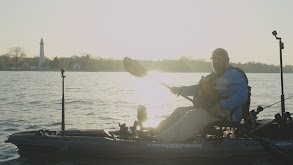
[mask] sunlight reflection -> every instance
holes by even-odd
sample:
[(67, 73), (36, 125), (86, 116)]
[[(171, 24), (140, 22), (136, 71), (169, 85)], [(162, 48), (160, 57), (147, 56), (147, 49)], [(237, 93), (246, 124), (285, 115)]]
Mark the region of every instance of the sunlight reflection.
[[(147, 106), (148, 120), (143, 124), (147, 127), (152, 127), (157, 126), (157, 125), (161, 120), (167, 116), (171, 109), (163, 105), (173, 104), (172, 103), (176, 102), (176, 96), (171, 93), (169, 89), (147, 77), (146, 78), (142, 78), (136, 79), (136, 83), (134, 83), (136, 89), (137, 103), (140, 104)], [(166, 73), (154, 72), (150, 72), (149, 75), (151, 75), (169, 86), (168, 82), (171, 82), (170, 78)], [(166, 108), (161, 108), (164, 107)]]

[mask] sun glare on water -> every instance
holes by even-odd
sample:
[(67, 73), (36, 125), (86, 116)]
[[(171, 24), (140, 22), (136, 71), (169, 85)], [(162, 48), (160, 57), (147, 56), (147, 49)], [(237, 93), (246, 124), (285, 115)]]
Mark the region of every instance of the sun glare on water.
[[(138, 103), (147, 107), (148, 119), (145, 123), (144, 121), (144, 126), (149, 127), (154, 127), (158, 125), (158, 123), (168, 115), (170, 110), (166, 105), (170, 104), (170, 102), (176, 102), (176, 96), (173, 95), (168, 88), (155, 81), (148, 77), (145, 78), (137, 79), (136, 88), (136, 94)], [(167, 84), (170, 82), (170, 78), (164, 73), (156, 72), (150, 72), (149, 74), (164, 83), (171, 86), (171, 84)]]

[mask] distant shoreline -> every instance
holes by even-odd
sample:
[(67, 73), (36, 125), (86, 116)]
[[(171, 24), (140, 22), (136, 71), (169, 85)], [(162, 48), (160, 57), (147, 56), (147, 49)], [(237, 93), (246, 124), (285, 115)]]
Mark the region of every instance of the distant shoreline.
[[(60, 68), (64, 68), (68, 71), (77, 72), (125, 72), (123, 64), (123, 60), (115, 59), (94, 58), (89, 55), (85, 55), (80, 57), (76, 56), (65, 58), (64, 57), (60, 58), (55, 57), (53, 60), (47, 59), (40, 65), (38, 64), (39, 58), (27, 58), (4, 56), (0, 56), (0, 71), (60, 71)], [(210, 62), (198, 59), (193, 59), (186, 57), (181, 57), (180, 59), (172, 60), (169, 59), (157, 61), (147, 60), (135, 60), (138, 62), (145, 68), (149, 71), (167, 72), (190, 73), (201, 73), (206, 72), (208, 73), (212, 71), (212, 67)], [(230, 63), (235, 67), (241, 68), (244, 72), (249, 73), (280, 73), (280, 66), (271, 65), (255, 62), (249, 62), (247, 63)], [(287, 65), (283, 67), (283, 73), (293, 73), (293, 65)]]
[[(10, 69), (12, 70), (0, 70), (1, 73), (1, 71), (5, 72), (3, 71), (12, 72), (23, 72), (27, 71), (36, 72), (60, 72), (61, 68), (60, 70), (54, 70), (42, 69), (36, 70), (38, 69), (33, 70), (23, 69), (12, 69), (14, 70)], [(204, 72), (206, 71), (198, 72), (188, 72), (172, 71), (148, 71), (151, 72), (155, 72), (172, 73), (211, 73), (209, 72)], [(68, 72), (128, 72), (126, 71), (93, 71), (77, 70), (65, 70)], [(277, 74), (281, 72), (244, 72), (247, 73), (275, 73)], [(293, 73), (291, 72), (283, 72), (286, 73)]]

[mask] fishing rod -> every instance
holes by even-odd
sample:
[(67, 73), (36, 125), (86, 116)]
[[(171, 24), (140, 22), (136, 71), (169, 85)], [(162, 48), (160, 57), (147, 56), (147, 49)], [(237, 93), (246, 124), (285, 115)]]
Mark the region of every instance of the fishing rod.
[[(274, 122), (278, 122), (279, 124), (283, 124), (287, 122), (288, 121), (292, 121), (292, 118), (290, 113), (288, 112), (286, 112), (282, 114), (282, 117), (279, 113), (275, 115), (275, 119), (270, 122), (267, 123), (259, 126), (249, 131), (251, 133), (255, 132), (260, 129), (264, 127), (268, 126), (274, 123)], [(257, 107), (257, 108), (250, 111), (249, 110), (250, 117), (249, 117), (252, 123), (253, 127), (255, 127), (255, 120), (257, 119), (257, 115), (265, 109), (270, 107), (281, 102), (282, 100), (280, 101), (279, 101), (264, 107), (260, 106)], [(293, 96), (290, 96), (283, 100), (285, 100), (292, 98), (293, 98)]]
[[(257, 108), (257, 111), (261, 112), (263, 110), (272, 106), (281, 102), (283, 101), (279, 101), (277, 102), (276, 102), (267, 106), (263, 107), (262, 106), (258, 106)], [(284, 99), (285, 100), (292, 98), (293, 98), (293, 96), (291, 96)], [(256, 110), (256, 109), (251, 110), (253, 111)]]
[[(265, 107), (263, 109), (269, 108), (270, 107), (281, 102), (282, 101), (277, 101), (279, 102), (276, 102)], [(292, 98), (293, 98), (293, 96), (291, 96), (284, 99), (285, 100)]]

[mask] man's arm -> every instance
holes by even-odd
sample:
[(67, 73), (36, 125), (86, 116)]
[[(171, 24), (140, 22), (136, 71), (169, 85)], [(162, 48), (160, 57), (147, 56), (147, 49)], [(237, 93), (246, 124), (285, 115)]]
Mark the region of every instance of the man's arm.
[(248, 98), (247, 83), (245, 76), (243, 74), (236, 70), (231, 70), (229, 74), (227, 77), (229, 80), (228, 86), (230, 95), (231, 96), (226, 99), (223, 99), (220, 101), (222, 109), (226, 109), (232, 111), (233, 109), (238, 107), (242, 105), (246, 102)]
[(196, 86), (198, 85), (192, 85), (190, 86), (174, 87), (171, 88), (171, 92), (175, 94), (181, 94), (187, 96), (194, 96), (196, 90)]

